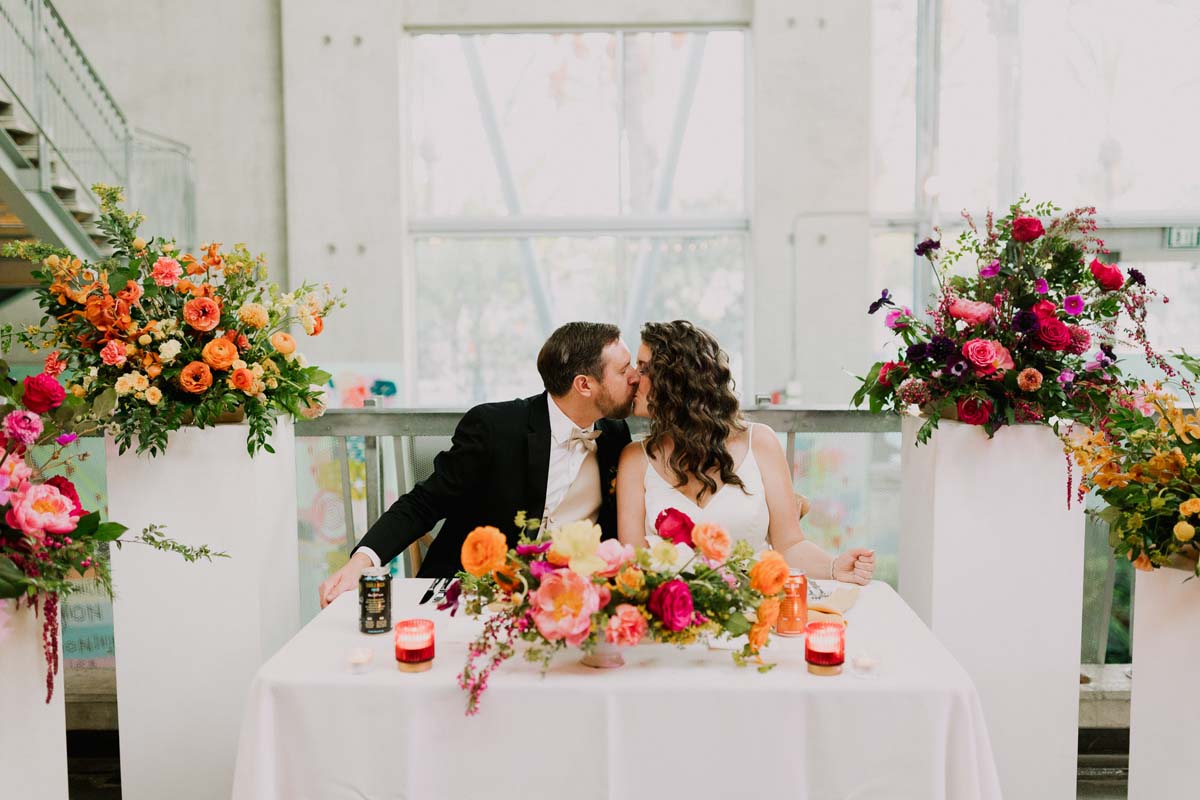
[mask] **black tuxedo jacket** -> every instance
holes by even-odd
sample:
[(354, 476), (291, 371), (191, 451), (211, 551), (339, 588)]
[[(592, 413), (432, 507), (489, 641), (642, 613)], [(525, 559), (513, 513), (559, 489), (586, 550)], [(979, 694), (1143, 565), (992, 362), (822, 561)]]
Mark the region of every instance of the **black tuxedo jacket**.
[[(519, 536), (512, 519), (522, 509), (533, 519), (543, 515), (551, 442), (547, 393), (528, 398), (480, 405), (469, 410), (457, 426), (450, 449), (436, 455), (433, 474), (391, 505), (355, 547), (371, 547), (385, 565), (444, 519), (443, 525), (420, 568), (419, 577), (450, 577), (461, 569), (460, 550), (466, 535), (477, 526), (491, 525), (505, 533), (512, 547)], [(602, 419), (595, 424), (601, 434), (596, 441), (602, 500), (599, 521), (605, 538), (617, 537), (615, 492), (613, 488), (620, 451), (632, 440), (626, 422)]]

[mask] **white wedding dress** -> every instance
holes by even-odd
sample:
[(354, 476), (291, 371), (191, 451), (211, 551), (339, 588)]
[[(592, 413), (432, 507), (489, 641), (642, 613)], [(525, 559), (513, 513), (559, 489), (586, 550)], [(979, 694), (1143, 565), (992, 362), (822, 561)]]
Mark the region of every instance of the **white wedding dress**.
[(704, 507), (698, 505), (663, 478), (653, 466), (647, 453), (644, 482), (645, 496), (645, 526), (647, 536), (656, 535), (655, 522), (661, 512), (669, 508), (674, 508), (684, 513), (695, 523), (707, 522), (721, 526), (733, 541), (747, 540), (757, 551), (766, 548), (769, 523), (769, 511), (761, 472), (755, 458), (752, 445), (753, 425), (750, 425), (747, 451), (735, 472), (746, 488), (725, 484), (714, 494), (706, 495)]

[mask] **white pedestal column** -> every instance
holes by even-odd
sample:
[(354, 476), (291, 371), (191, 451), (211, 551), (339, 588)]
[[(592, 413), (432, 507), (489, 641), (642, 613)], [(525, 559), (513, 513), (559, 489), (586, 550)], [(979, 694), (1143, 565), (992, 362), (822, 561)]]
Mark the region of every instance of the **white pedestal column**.
[(7, 632), (0, 644), (0, 781), (5, 786), (4, 793), (32, 800), (58, 800), (68, 796), (63, 669), (60, 652), (60, 670), (54, 681), (53, 697), (48, 705), (45, 701), (47, 668), (43, 648), (43, 617), (24, 605), (17, 611), (12, 600), (0, 600), (8, 608)]
[(117, 453), (111, 438), (107, 444), (109, 516), (137, 532), (153, 522), (164, 526), (166, 535), (190, 546), (205, 544), (231, 557), (190, 563), (173, 554), (160, 553), (140, 544), (113, 550), (114, 626), (123, 797), (127, 800), (229, 797), (243, 704), (255, 671), (299, 629), (295, 454), (293, 423), (281, 419), (270, 442), (276, 451), (248, 457), (245, 425), (223, 425), (203, 430), (187, 428), (172, 433), (166, 453), (156, 458)]
[(1130, 725), (1129, 798), (1195, 798), (1196, 741), (1200, 740), (1200, 707), (1197, 703), (1194, 681), (1200, 659), (1200, 578), (1184, 582), (1190, 573), (1177, 569), (1164, 568), (1150, 573), (1136, 572), (1133, 633), (1133, 674)]
[(1083, 584), (1084, 518), (1081, 504), (1067, 509), (1066, 464), (1062, 446), (1052, 430), (1042, 426), (1023, 425), (1004, 427), (990, 441), (981, 428), (944, 420), (927, 445), (914, 446), (921, 419), (905, 417), (902, 428), (902, 522), (899, 559), (899, 592), (970, 674), (980, 693), (1005, 797), (1073, 800), (1076, 795), (1080, 644)]

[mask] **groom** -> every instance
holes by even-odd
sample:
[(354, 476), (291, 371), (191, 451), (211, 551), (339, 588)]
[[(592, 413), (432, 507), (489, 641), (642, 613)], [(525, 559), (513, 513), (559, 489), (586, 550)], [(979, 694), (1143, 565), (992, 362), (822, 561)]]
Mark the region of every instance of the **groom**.
[(632, 440), (624, 418), (630, 415), (639, 377), (616, 325), (572, 321), (555, 330), (540, 350), (536, 363), (546, 391), (529, 398), (479, 405), (469, 410), (459, 422), (450, 449), (436, 456), (433, 474), (395, 502), (360, 540), (348, 563), (322, 583), (319, 589), (322, 608), (345, 591), (355, 589), (365, 567), (384, 565), (433, 528), (439, 520), (445, 520), (420, 569), (419, 577), (450, 577), (461, 569), (460, 550), (467, 533), (477, 526), (490, 525), (507, 532), (511, 543), (515, 545), (514, 514), (522, 510), (554, 527), (587, 518), (602, 525), (604, 539), (617, 537), (615, 495), (610, 489), (622, 448)]

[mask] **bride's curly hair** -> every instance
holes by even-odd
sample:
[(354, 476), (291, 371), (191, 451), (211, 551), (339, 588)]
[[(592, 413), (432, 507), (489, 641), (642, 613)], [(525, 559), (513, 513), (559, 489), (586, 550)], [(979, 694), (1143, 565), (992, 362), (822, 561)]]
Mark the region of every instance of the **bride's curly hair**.
[(702, 483), (697, 499), (698, 504), (709, 493), (715, 494), (718, 487), (710, 472), (717, 472), (724, 483), (746, 488), (735, 473), (735, 466), (726, 444), (731, 433), (747, 429), (740, 413), (728, 358), (713, 336), (684, 319), (667, 323), (648, 323), (641, 329), (641, 338), (651, 351), (650, 362), (642, 368), (652, 381), (652, 390), (648, 400), (650, 431), (645, 441), (646, 452), (652, 456), (661, 451), (667, 439), (674, 445), (667, 464), (680, 489), (687, 484), (689, 477), (694, 477)]

